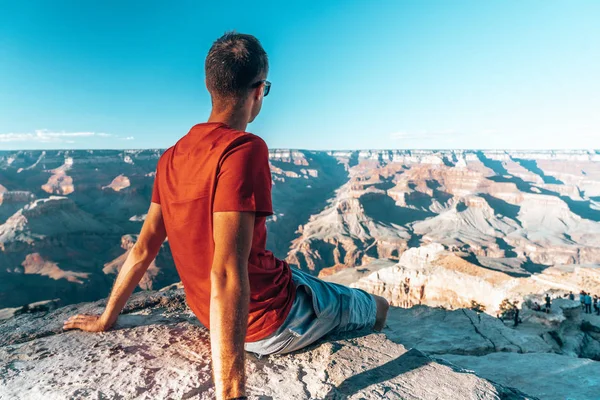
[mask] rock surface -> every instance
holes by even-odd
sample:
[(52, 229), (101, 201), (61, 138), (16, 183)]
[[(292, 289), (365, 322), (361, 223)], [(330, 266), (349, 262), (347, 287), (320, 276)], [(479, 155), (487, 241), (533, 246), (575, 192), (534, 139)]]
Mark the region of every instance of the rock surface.
[[(49, 399), (76, 398), (212, 398), (209, 336), (207, 330), (198, 324), (185, 305), (181, 289), (135, 295), (112, 331), (94, 334), (75, 331), (61, 332), (62, 321), (75, 313), (100, 311), (102, 302), (69, 306), (40, 315), (23, 314), (0, 324), (0, 398), (18, 399), (43, 397)], [(292, 355), (258, 358), (248, 355), (248, 387), (253, 396), (264, 399), (318, 399), (322, 398), (377, 399), (384, 397), (394, 399), (524, 399), (528, 397), (516, 390), (487, 381), (443, 361), (435, 360), (416, 350), (407, 350), (404, 346), (390, 342), (383, 334), (367, 334), (334, 338)]]
[[(20, 399), (33, 398), (57, 399), (70, 398), (129, 398), (148, 399), (171, 398), (212, 398), (209, 336), (207, 330), (200, 326), (185, 305), (181, 289), (146, 293), (134, 295), (113, 331), (95, 334), (76, 331), (61, 332), (62, 321), (75, 313), (99, 311), (103, 304), (99, 302), (69, 306), (48, 313), (20, 315), (0, 324), (0, 398)], [(248, 386), (253, 398), (268, 399), (526, 399), (531, 398), (518, 391), (480, 378), (474, 374), (441, 360), (435, 360), (416, 349), (410, 350), (389, 340), (382, 334), (366, 334), (333, 338), (295, 354), (258, 358), (248, 355)]]
[[(566, 300), (557, 303), (545, 322), (524, 315), (525, 322), (516, 329), (506, 326), (498, 319), (468, 310), (448, 310), (418, 306), (408, 309), (392, 308), (383, 334), (356, 333), (330, 338), (295, 354), (257, 358), (249, 354), (248, 371), (250, 392), (257, 399), (508, 399), (535, 398), (555, 400), (564, 399), (593, 399), (600, 390), (600, 363), (587, 359), (583, 352), (600, 338), (600, 317), (578, 314), (579, 309)], [(178, 284), (161, 291), (136, 293), (130, 300), (114, 329), (104, 333), (62, 332), (62, 321), (76, 313), (97, 313), (104, 307), (104, 301), (67, 306), (56, 310), (45, 304), (16, 312), (14, 316), (0, 323), (0, 398), (20, 399), (44, 397), (49, 399), (78, 398), (211, 398), (209, 335), (185, 305), (183, 293)], [(563, 346), (578, 347), (579, 355), (548, 343), (562, 336)], [(545, 333), (554, 331), (555, 335), (546, 340)]]
[(497, 382), (518, 387), (527, 387), (528, 394), (544, 399), (569, 400), (587, 400), (598, 399), (600, 395), (600, 363), (589, 359), (571, 357), (549, 353), (539, 354), (492, 353), (481, 357), (449, 355), (443, 357), (455, 364), (473, 371), (483, 377), (492, 378)]
[(429, 354), (452, 354), (480, 356), (495, 352), (538, 353), (552, 352), (552, 348), (540, 336), (519, 332), (504, 325), (502, 321), (483, 313), (479, 314), (469, 309), (462, 309), (450, 311), (438, 308), (431, 308), (424, 306), (416, 306), (409, 309), (393, 308), (388, 322), (389, 330), (388, 337), (392, 340), (408, 347), (415, 347)]
[[(560, 400), (581, 400), (596, 399), (600, 390), (600, 363), (591, 359), (597, 357), (600, 335), (600, 317), (587, 315), (582, 318), (579, 314), (581, 308), (574, 302), (563, 300), (553, 305), (553, 314), (539, 313), (536, 321), (524, 312), (523, 323), (516, 329), (505, 325), (499, 320), (483, 313), (478, 314), (471, 310), (458, 310), (450, 311), (422, 306), (416, 306), (410, 309), (392, 309), (389, 318), (388, 327), (385, 331), (389, 339), (402, 344), (408, 348), (416, 348), (431, 356), (438, 357), (475, 372), (479, 375), (505, 385), (509, 385), (541, 399)], [(569, 303), (575, 303), (575, 308)]]

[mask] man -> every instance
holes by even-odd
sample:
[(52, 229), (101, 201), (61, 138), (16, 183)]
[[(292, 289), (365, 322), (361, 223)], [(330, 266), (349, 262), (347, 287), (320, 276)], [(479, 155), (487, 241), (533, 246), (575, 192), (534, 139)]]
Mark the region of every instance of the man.
[(570, 291), (568, 298), (569, 296), (569, 300), (575, 300), (575, 297), (572, 291)]
[(550, 312), (551, 308), (551, 299), (549, 294), (546, 294), (545, 299), (545, 312), (548, 313)]
[(388, 305), (384, 299), (359, 290), (324, 282), (290, 267), (266, 249), (266, 217), (272, 214), (270, 173), (267, 146), (262, 139), (245, 131), (261, 110), (263, 99), (269, 92), (267, 55), (257, 39), (250, 35), (227, 33), (213, 44), (205, 61), (206, 84), (212, 100), (212, 109), (208, 122), (199, 124), (162, 155), (158, 163), (151, 204), (138, 240), (120, 271), (105, 310), (101, 316), (76, 315), (65, 322), (64, 328), (100, 332), (110, 328), (167, 236), (176, 266), (185, 290), (187, 303), (202, 323), (209, 328), (216, 394), (218, 399), (245, 398), (245, 349), (258, 354), (286, 353), (303, 347), (330, 333), (369, 327), (380, 331), (384, 326)]
[(590, 294), (588, 293), (586, 293), (585, 298), (585, 313), (587, 314), (591, 314), (592, 312), (592, 298)]
[(516, 306), (514, 306), (514, 327), (517, 327), (520, 322), (519, 314), (520, 312), (519, 308)]

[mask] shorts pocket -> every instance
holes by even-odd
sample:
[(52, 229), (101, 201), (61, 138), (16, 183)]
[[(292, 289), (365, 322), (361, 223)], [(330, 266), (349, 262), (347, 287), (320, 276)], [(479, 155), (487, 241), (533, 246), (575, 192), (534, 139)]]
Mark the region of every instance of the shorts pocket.
[(301, 290), (305, 290), (309, 297), (311, 301), (311, 304), (317, 318), (321, 315), (321, 312), (322, 308), (319, 304), (319, 300), (317, 294), (313, 291), (311, 287), (307, 285), (300, 285), (297, 289)]
[(274, 352), (271, 354), (277, 354), (285, 352), (286, 350), (291, 344), (298, 336), (296, 333), (291, 330), (288, 330), (289, 337), (282, 342), (280, 348), (279, 348)]
[(317, 318), (322, 319), (327, 319), (336, 318), (339, 311), (339, 300), (337, 296), (337, 292), (334, 284), (322, 281), (298, 270), (293, 271), (293, 278), (297, 288), (297, 290), (306, 290), (311, 297), (312, 301), (312, 305)]

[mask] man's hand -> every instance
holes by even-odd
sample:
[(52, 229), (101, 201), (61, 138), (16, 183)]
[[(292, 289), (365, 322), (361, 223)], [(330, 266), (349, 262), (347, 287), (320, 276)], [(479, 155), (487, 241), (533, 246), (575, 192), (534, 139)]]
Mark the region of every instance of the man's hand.
[(64, 330), (77, 329), (84, 331), (91, 332), (101, 332), (110, 329), (110, 327), (101, 315), (95, 315), (79, 314), (70, 317), (69, 319), (64, 322), (63, 327)]

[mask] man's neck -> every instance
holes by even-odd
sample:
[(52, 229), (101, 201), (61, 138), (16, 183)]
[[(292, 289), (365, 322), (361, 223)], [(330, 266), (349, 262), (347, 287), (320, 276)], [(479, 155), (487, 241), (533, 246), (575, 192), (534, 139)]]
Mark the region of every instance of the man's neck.
[(247, 127), (248, 122), (248, 118), (242, 110), (238, 109), (226, 109), (222, 111), (218, 112), (213, 108), (209, 117), (208, 122), (219, 122), (223, 123), (227, 125), (233, 129), (241, 131), (245, 131)]

